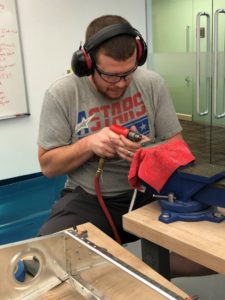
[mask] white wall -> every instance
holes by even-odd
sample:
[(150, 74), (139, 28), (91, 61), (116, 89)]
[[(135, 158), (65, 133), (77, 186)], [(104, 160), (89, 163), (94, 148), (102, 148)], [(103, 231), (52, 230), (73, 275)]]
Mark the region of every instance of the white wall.
[(36, 142), (38, 129), (39, 117), (44, 93), (48, 86), (57, 78), (65, 74), (66, 70), (70, 65), (71, 58), (74, 51), (78, 49), (81, 40), (84, 40), (85, 30), (90, 21), (96, 17), (105, 14), (117, 14), (127, 18), (142, 34), (144, 38), (146, 34), (145, 15), (145, 0), (116, 0), (112, 1), (96, 0), (33, 0), (17, 0), (22, 40), (22, 45), (24, 56), (29, 105), (30, 105), (31, 117), (20, 119), (10, 119), (0, 121), (0, 180), (17, 176), (39, 172), (40, 170), (37, 158), (37, 146)]

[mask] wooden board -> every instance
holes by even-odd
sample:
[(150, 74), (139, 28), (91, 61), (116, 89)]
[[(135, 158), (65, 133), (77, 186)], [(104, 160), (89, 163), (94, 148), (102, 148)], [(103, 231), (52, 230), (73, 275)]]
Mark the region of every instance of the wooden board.
[(123, 225), (126, 231), (136, 235), (152, 242), (192, 260), (218, 272), (225, 275), (225, 222), (218, 223), (214, 223), (206, 221), (194, 222), (184, 222), (180, 221), (168, 224), (163, 223), (157, 219), (159, 218), (160, 210), (159, 203), (155, 202), (124, 215), (123, 220)]

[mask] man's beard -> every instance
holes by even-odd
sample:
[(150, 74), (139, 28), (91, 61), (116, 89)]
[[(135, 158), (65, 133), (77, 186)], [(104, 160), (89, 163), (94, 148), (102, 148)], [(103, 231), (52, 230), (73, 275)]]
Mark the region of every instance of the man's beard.
[(120, 96), (114, 96), (110, 95), (110, 93), (101, 89), (101, 85), (100, 87), (99, 85), (96, 81), (93, 75), (92, 78), (92, 79), (95, 86), (98, 92), (110, 99), (113, 100), (115, 100), (121, 98), (124, 94), (126, 90), (126, 88), (122, 89), (117, 89), (121, 91), (123, 91), (118, 95)]

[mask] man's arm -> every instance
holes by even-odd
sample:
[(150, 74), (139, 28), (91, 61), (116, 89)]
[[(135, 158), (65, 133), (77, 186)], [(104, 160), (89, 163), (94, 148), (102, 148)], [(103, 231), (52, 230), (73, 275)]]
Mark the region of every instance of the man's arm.
[(49, 177), (66, 174), (77, 168), (83, 164), (95, 154), (100, 157), (111, 158), (115, 156), (116, 154), (112, 140), (119, 139), (118, 135), (110, 130), (109, 127), (106, 127), (97, 133), (83, 138), (77, 141), (73, 144), (62, 146), (48, 150), (44, 149), (43, 147), (39, 146), (38, 155), (39, 161), (43, 174)]
[[(126, 161), (131, 161), (134, 153), (140, 147), (140, 143), (135, 143), (130, 141), (124, 137), (118, 135), (110, 130), (109, 127), (106, 127), (97, 133), (86, 137), (79, 140), (73, 144), (59, 147), (47, 150), (39, 146), (38, 155), (39, 161), (43, 174), (49, 177), (66, 174), (77, 168), (83, 164), (94, 155), (105, 158), (112, 158), (118, 155), (122, 158), (128, 160)], [(180, 133), (169, 139), (183, 139), (181, 133)], [(149, 138), (143, 137), (142, 142)], [(129, 153), (132, 153), (131, 157)]]
[(71, 171), (77, 168), (90, 158), (93, 154), (92, 150), (88, 145), (87, 137), (78, 141), (74, 144), (58, 147), (50, 150), (46, 150), (40, 146), (38, 150), (38, 157), (41, 168), (43, 174), (49, 177), (66, 174)]

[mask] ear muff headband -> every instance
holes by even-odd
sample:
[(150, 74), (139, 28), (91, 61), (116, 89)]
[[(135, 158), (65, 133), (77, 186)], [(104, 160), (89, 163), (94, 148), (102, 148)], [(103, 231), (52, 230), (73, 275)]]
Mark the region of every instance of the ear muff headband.
[(147, 46), (141, 35), (138, 30), (137, 30), (128, 24), (112, 24), (102, 29), (95, 34), (84, 44), (83, 48), (78, 50), (74, 53), (72, 58), (71, 67), (73, 71), (76, 75), (80, 77), (84, 76), (88, 76), (93, 73), (94, 69), (94, 62), (91, 56), (91, 52), (100, 45), (107, 40), (119, 35), (129, 35), (135, 37), (137, 42), (137, 60), (139, 66), (144, 64), (146, 60), (147, 56)]
[(107, 40), (119, 35), (129, 35), (134, 37), (141, 36), (139, 32), (131, 26), (128, 24), (113, 24), (103, 28), (91, 37), (84, 45), (85, 50), (88, 52), (94, 49), (100, 45)]

